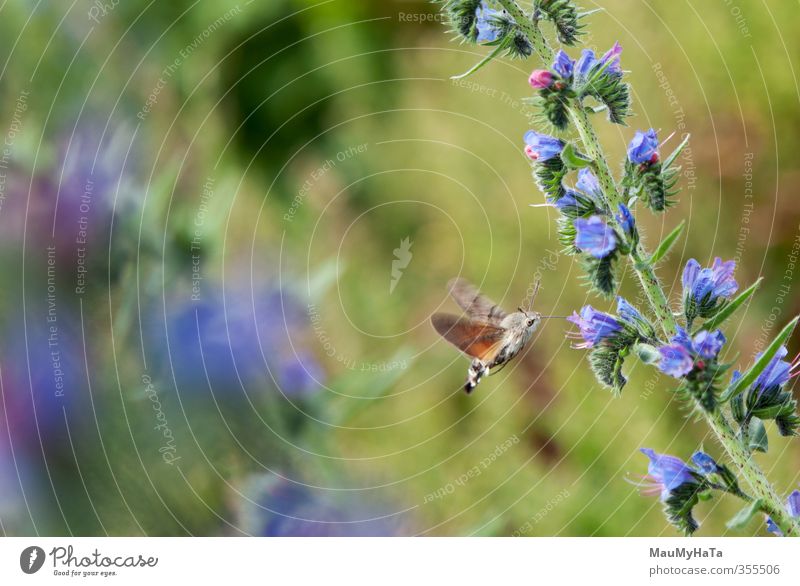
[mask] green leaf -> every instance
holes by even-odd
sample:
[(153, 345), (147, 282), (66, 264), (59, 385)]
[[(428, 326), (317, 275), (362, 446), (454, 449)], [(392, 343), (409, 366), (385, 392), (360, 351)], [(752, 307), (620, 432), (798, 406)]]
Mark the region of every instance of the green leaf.
[(561, 153), (561, 159), (566, 166), (571, 169), (579, 169), (589, 167), (593, 162), (593, 160), (587, 157), (578, 151), (572, 143), (567, 143)]
[(750, 450), (754, 450), (766, 453), (768, 450), (768, 435), (764, 424), (762, 420), (754, 417), (749, 424), (748, 429), (748, 446)]
[(732, 301), (722, 306), (717, 313), (703, 324), (703, 329), (710, 330), (717, 328), (724, 321), (729, 317), (741, 306), (748, 301), (759, 287), (764, 277), (760, 277), (757, 281), (741, 293)]
[(778, 350), (791, 335), (797, 323), (800, 316), (796, 316), (790, 323), (785, 326), (769, 346), (749, 369), (734, 383), (729, 386), (720, 398), (720, 402), (724, 403), (745, 391), (755, 380), (767, 366)]
[(498, 43), (494, 50), (491, 52), (474, 66), (465, 72), (459, 75), (451, 76), (452, 81), (462, 79), (474, 73), (494, 59), (499, 56), (501, 52), (509, 48), (513, 40), (513, 34), (507, 34), (502, 41)]
[(687, 134), (683, 141), (680, 144), (662, 164), (662, 169), (667, 169), (671, 166), (687, 145), (691, 135)]
[(666, 256), (681, 234), (685, 226), (685, 219), (674, 229), (667, 235), (650, 257), (649, 262), (650, 265), (655, 265)]
[(725, 524), (730, 529), (740, 529), (746, 526), (755, 515), (761, 510), (763, 503), (760, 499), (756, 499), (742, 509)]

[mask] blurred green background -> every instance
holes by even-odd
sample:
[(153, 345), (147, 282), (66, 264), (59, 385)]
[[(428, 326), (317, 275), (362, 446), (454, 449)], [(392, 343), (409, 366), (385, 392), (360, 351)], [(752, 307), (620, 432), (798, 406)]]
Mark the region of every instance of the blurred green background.
[[(466, 397), (461, 390), (468, 362), (435, 335), (427, 320), (433, 311), (456, 308), (445, 293), (448, 278), (464, 275), (508, 310), (520, 305), (535, 276), (544, 280), (537, 309), (564, 315), (588, 302), (605, 309), (608, 303), (588, 295), (574, 259), (560, 254), (551, 211), (527, 206), (544, 200), (532, 182), (520, 139), (530, 125), (520, 98), (528, 95), (527, 74), (538, 62), (498, 61), (459, 84), (447, 79), (477, 62), (482, 50), (450, 42), (433, 4), (408, 0), (96, 2), (16, 2), (0, 8), (0, 90), (4, 144), (0, 157), (0, 296), (0, 533), (7, 535), (673, 535), (655, 499), (641, 497), (630, 483), (647, 470), (641, 446), (687, 458), (702, 444), (714, 457), (722, 454), (702, 424), (688, 421), (671, 393), (674, 383), (637, 366), (618, 400), (595, 384), (582, 353), (569, 347), (564, 323), (547, 322), (523, 356)], [(797, 4), (738, 0), (698, 3), (611, 0), (581, 5), (606, 9), (592, 16), (586, 44), (602, 51), (619, 39), (633, 88), (636, 114), (627, 128), (597, 123), (612, 160), (619, 161), (636, 127), (691, 134), (680, 203), (662, 218), (638, 218), (650, 247), (685, 217), (689, 230), (658, 273), (679, 299), (679, 272), (687, 259), (736, 258), (740, 285), (765, 276), (763, 290), (729, 327), (728, 357), (745, 362), (800, 309), (794, 265), (800, 235), (798, 82), (795, 67), (800, 44)], [(797, 486), (800, 447), (773, 434), (770, 454), (755, 456), (783, 494)], [(731, 499), (716, 499), (699, 505), (700, 535), (730, 534), (723, 523), (739, 508)], [(625, 274), (622, 291), (636, 299), (636, 284)], [(744, 534), (764, 534), (762, 522), (754, 520)]]

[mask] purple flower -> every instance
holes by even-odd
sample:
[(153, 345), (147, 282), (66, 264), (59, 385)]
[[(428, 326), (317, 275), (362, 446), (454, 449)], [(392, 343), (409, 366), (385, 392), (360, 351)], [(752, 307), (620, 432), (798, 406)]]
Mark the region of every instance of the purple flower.
[(608, 65), (605, 71), (614, 74), (621, 74), (620, 56), (622, 52), (622, 47), (617, 41), (612, 48), (604, 54), (600, 61), (603, 66)]
[(631, 162), (635, 164), (653, 163), (658, 160), (658, 139), (655, 130), (651, 129), (646, 132), (637, 131), (632, 141), (630, 142), (628, 150), (628, 157)]
[(681, 378), (690, 372), (696, 365), (700, 369), (705, 367), (703, 360), (715, 359), (719, 353), (726, 340), (721, 331), (708, 332), (704, 330), (700, 332), (692, 339), (684, 329), (678, 326), (676, 335), (671, 339), (671, 343), (659, 349), (662, 359), (659, 368), (665, 373), (677, 378)]
[(597, 258), (603, 258), (609, 255), (615, 248), (617, 243), (617, 239), (613, 230), (601, 216), (596, 215), (586, 219), (580, 218), (576, 219), (574, 223), (576, 230), (575, 245), (578, 249), (591, 255)]
[(594, 346), (604, 340), (613, 336), (621, 330), (622, 326), (616, 318), (608, 314), (597, 311), (592, 307), (587, 305), (581, 309), (580, 315), (574, 312), (572, 316), (567, 320), (578, 326), (580, 332), (572, 336), (582, 338), (583, 342), (574, 346), (576, 348), (589, 348)]
[(246, 487), (247, 496), (239, 506), (240, 525), (249, 533), (266, 537), (317, 537), (398, 536), (413, 533), (408, 521), (395, 512), (386, 513), (381, 510), (386, 508), (385, 504), (367, 496), (350, 491), (340, 492), (313, 488), (300, 483), (268, 476), (259, 476), (250, 480), (250, 485)]
[(593, 72), (603, 68), (604, 73), (617, 76), (622, 74), (620, 63), (620, 55), (622, 51), (622, 47), (618, 42), (613, 47), (603, 55), (602, 59), (597, 59), (594, 51), (587, 49), (583, 50), (580, 57), (574, 67), (575, 78), (580, 83), (587, 81)]
[(528, 157), (535, 161), (544, 162), (560, 154), (564, 147), (563, 141), (549, 135), (538, 133), (530, 129), (524, 136), (523, 139), (526, 144), (525, 152)]
[(695, 335), (692, 344), (694, 350), (701, 358), (710, 359), (716, 358), (725, 342), (726, 338), (720, 330), (712, 332), (704, 330)]
[(715, 460), (707, 454), (701, 451), (697, 451), (692, 457), (692, 463), (696, 466), (699, 471), (705, 475), (713, 474), (716, 473), (719, 467)]
[(577, 189), (596, 200), (602, 197), (602, 190), (598, 179), (588, 168), (579, 169), (578, 176), (578, 180), (575, 185)]
[(537, 69), (532, 72), (528, 80), (531, 87), (535, 89), (542, 89), (550, 87), (553, 81), (553, 76), (550, 71), (542, 69)]
[[(800, 491), (794, 490), (787, 499), (786, 504), (787, 510), (790, 516), (794, 518), (800, 518)], [(767, 530), (778, 536), (783, 536), (783, 534), (779, 527), (774, 523), (770, 517), (766, 517)]]
[(683, 294), (688, 309), (692, 305), (697, 305), (696, 311), (688, 312), (703, 315), (714, 309), (719, 298), (728, 298), (737, 291), (738, 285), (733, 276), (735, 268), (735, 261), (722, 262), (717, 256), (710, 268), (701, 268), (698, 262), (693, 258), (688, 261), (682, 276)]
[(642, 448), (639, 450), (650, 459), (647, 479), (652, 484), (644, 487), (643, 494), (647, 495), (660, 493), (662, 502), (668, 499), (672, 492), (686, 483), (697, 483), (692, 473), (692, 469), (680, 459), (671, 455), (659, 454), (649, 448)]
[(562, 49), (557, 54), (552, 66), (553, 70), (563, 79), (568, 79), (572, 76), (575, 63)]
[(635, 233), (635, 221), (631, 212), (624, 204), (619, 204), (618, 207), (620, 213), (616, 215), (616, 219), (629, 238), (633, 237)]
[(484, 0), (482, 0), (475, 13), (476, 17), (476, 26), (478, 33), (476, 40), (479, 42), (492, 42), (497, 40), (500, 34), (500, 30), (496, 25), (494, 19), (501, 13), (489, 7)]
[(681, 378), (690, 372), (694, 366), (694, 362), (689, 352), (683, 345), (677, 343), (673, 343), (668, 345), (660, 347), (659, 350), (661, 357), (658, 367), (661, 371), (676, 378)]

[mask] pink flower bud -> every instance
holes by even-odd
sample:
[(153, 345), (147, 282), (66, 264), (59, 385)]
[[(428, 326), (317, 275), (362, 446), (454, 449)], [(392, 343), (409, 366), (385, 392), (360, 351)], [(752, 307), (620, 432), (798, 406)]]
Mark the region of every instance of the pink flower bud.
[(527, 144), (524, 150), (525, 154), (532, 160), (534, 161), (538, 160), (539, 156), (539, 154), (534, 150), (532, 146), (528, 145)]
[(550, 87), (554, 78), (550, 71), (542, 69), (537, 69), (532, 72), (529, 78), (529, 83), (533, 89), (542, 89)]

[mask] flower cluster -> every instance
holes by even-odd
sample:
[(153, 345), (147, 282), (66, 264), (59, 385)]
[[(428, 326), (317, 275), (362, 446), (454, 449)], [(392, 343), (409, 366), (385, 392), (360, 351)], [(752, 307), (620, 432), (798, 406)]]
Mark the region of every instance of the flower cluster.
[[(783, 360), (789, 351), (782, 345), (760, 374), (745, 392), (734, 397), (731, 402), (733, 417), (739, 424), (744, 434), (754, 434), (754, 421), (763, 420), (774, 420), (780, 434), (784, 436), (795, 435), (800, 424), (800, 419), (796, 413), (797, 404), (791, 392), (785, 388), (790, 380), (800, 373), (800, 355), (790, 363)], [(739, 371), (734, 371), (731, 383), (737, 382), (742, 376)], [(760, 445), (751, 440), (755, 437), (744, 438), (753, 446)], [(759, 430), (762, 424), (756, 423), (755, 431)]]
[(621, 46), (617, 43), (598, 60), (593, 51), (586, 49), (577, 61), (570, 58), (568, 54), (562, 50), (557, 53), (550, 69), (535, 69), (529, 77), (529, 85), (539, 92), (536, 102), (540, 105), (545, 116), (553, 126), (561, 130), (566, 129), (568, 122), (568, 112), (570, 100), (591, 97), (599, 101), (607, 108), (610, 121), (620, 124), (629, 113), (630, 101), (628, 86), (621, 81), (623, 76), (620, 63)]
[(671, 203), (680, 168), (671, 166), (671, 162), (675, 160), (675, 154), (669, 158), (666, 165), (662, 164), (657, 133), (653, 128), (646, 131), (637, 131), (628, 147), (624, 178), (622, 183), (629, 197), (637, 197), (642, 200), (645, 205), (655, 212), (663, 212)]
[(599, 292), (609, 296), (615, 289), (614, 262), (618, 254), (627, 254), (637, 243), (639, 238), (633, 215), (626, 205), (618, 204), (614, 218), (619, 231), (612, 224), (610, 211), (605, 204), (601, 186), (595, 174), (586, 166), (579, 168), (575, 185), (571, 187), (564, 184), (564, 179), (571, 167), (566, 164), (564, 154), (567, 144), (559, 138), (529, 130), (523, 137), (525, 144), (524, 153), (534, 164), (534, 176), (540, 189), (546, 194), (548, 204), (556, 207), (561, 213), (559, 224), (560, 239), (570, 253), (585, 255), (584, 267), (591, 283)]
[(723, 306), (726, 299), (730, 298), (738, 289), (738, 285), (733, 276), (735, 265), (734, 261), (723, 262), (720, 258), (715, 258), (712, 266), (708, 268), (701, 268), (700, 264), (694, 259), (690, 259), (685, 266), (682, 277), (684, 312), (689, 325), (696, 317), (707, 318), (713, 317)]
[(638, 485), (643, 495), (659, 495), (664, 507), (666, 516), (674, 526), (688, 535), (694, 532), (699, 525), (693, 516), (693, 507), (702, 499), (710, 497), (710, 489), (718, 489), (738, 495), (741, 492), (733, 475), (727, 467), (719, 464), (709, 455), (699, 450), (692, 457), (692, 467), (676, 456), (660, 454), (649, 448), (641, 448), (640, 451), (649, 458), (648, 473)]

